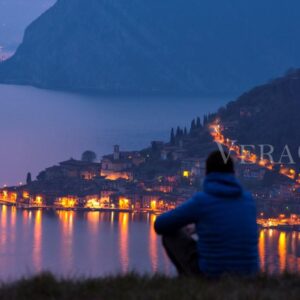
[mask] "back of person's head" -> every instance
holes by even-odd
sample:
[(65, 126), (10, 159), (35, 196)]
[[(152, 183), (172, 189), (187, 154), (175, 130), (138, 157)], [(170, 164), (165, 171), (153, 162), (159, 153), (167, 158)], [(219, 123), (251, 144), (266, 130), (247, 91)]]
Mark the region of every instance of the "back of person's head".
[(208, 174), (216, 172), (221, 173), (230, 173), (234, 174), (235, 172), (234, 167), (234, 163), (232, 159), (227, 152), (224, 151), (222, 155), (221, 151), (217, 150), (217, 151), (212, 152), (208, 157), (206, 161), (206, 172), (207, 176)]

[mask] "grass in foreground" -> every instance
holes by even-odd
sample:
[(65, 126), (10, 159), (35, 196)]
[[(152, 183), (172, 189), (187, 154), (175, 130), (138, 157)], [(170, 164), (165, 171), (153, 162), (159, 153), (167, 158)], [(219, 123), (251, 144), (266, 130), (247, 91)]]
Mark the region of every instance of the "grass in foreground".
[(0, 288), (0, 299), (28, 299), (32, 300), (39, 299), (43, 300), (54, 299), (85, 299), (90, 300), (97, 299), (106, 300), (139, 299), (148, 300), (161, 299), (165, 300), (170, 299), (182, 299), (186, 300), (199, 299), (223, 299), (233, 300), (238, 299), (275, 300), (290, 299), (288, 300), (300, 299), (300, 276), (294, 275), (285, 275), (274, 277), (262, 275), (254, 279), (245, 279), (230, 277), (224, 277), (219, 280), (211, 281), (198, 278), (169, 278), (161, 275), (147, 276), (141, 276), (133, 274), (122, 276), (110, 277), (95, 279), (57, 279), (49, 273), (45, 273), (29, 279), (23, 279), (13, 283), (2, 284)]

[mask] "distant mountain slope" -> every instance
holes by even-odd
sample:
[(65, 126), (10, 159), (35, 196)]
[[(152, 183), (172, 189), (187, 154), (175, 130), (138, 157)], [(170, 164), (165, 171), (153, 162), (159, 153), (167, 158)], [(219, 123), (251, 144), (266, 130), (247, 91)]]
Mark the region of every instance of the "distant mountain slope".
[(47, 88), (73, 90), (89, 90), (102, 92), (181, 93), (214, 94), (235, 94), (267, 80), (276, 74), (280, 74), (290, 67), (300, 63), (300, 19), (298, 15), (300, 4), (299, 0), (253, 0), (249, 1), (231, 0), (185, 0), (127, 0), (60, 0), (27, 28), (23, 42), (13, 57), (0, 65), (0, 83), (28, 84)]
[(255, 88), (239, 97), (236, 101), (229, 103), (225, 109), (220, 109), (218, 115), (227, 128), (224, 134), (237, 141), (242, 144), (269, 144), (275, 147), (276, 161), (281, 154), (285, 145), (289, 147), (296, 164), (300, 167), (299, 149), (300, 143), (299, 117), (300, 107), (300, 70), (296, 70), (283, 77), (275, 80), (269, 83)]

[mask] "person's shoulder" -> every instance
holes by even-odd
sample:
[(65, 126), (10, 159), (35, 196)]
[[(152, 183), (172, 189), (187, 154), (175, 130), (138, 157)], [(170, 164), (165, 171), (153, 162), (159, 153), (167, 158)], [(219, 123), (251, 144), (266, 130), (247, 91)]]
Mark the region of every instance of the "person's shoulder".
[(196, 203), (201, 204), (199, 203), (203, 204), (207, 203), (209, 198), (210, 198), (209, 195), (208, 195), (204, 192), (198, 192), (193, 195), (192, 200), (193, 201)]
[(206, 199), (206, 196), (204, 192), (196, 192), (190, 199), (183, 204), (184, 207), (189, 209), (191, 211), (199, 213), (199, 208), (201, 211), (207, 202)]
[(193, 196), (193, 199), (196, 200), (203, 200), (205, 197), (205, 193), (201, 191), (200, 192), (196, 192)]
[(242, 197), (246, 200), (250, 201), (254, 201), (252, 193), (246, 190), (244, 191), (243, 192)]

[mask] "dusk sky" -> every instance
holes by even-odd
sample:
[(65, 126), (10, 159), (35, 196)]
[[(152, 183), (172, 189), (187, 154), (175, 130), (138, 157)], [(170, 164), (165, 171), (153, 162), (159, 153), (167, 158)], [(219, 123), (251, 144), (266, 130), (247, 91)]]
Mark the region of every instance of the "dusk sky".
[(0, 0), (0, 46), (3, 47), (3, 51), (5, 52), (14, 50), (21, 41), (22, 39), (25, 28), (37, 17), (54, 3), (55, 3), (55, 0)]

